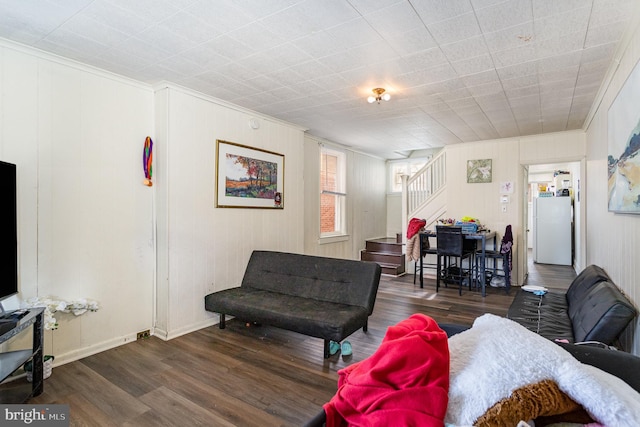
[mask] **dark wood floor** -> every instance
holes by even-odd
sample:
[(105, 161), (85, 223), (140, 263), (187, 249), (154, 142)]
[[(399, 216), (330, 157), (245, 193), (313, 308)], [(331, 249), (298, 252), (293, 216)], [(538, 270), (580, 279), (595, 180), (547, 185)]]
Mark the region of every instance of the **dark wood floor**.
[[(439, 322), (470, 325), (475, 318), (485, 313), (505, 315), (517, 288), (507, 295), (503, 289), (489, 288), (487, 297), (483, 298), (476, 292), (465, 291), (460, 298), (456, 288), (441, 289), (436, 295), (434, 281), (427, 279), (424, 290), (413, 284), (412, 274), (399, 278), (383, 277), (367, 333), (359, 331), (349, 337), (353, 350), (353, 356), (343, 357), (339, 354), (324, 360), (322, 340), (266, 326), (248, 326), (237, 320), (228, 321), (226, 330), (209, 327), (166, 342), (154, 337), (125, 345), (78, 361), (54, 368), (52, 376), (45, 381), (45, 392), (31, 403), (70, 405), (71, 426), (298, 426), (315, 415), (336, 391), (338, 370), (373, 354), (383, 338), (387, 328), (414, 313), (425, 313)], [(565, 287), (575, 275), (571, 267), (537, 265), (530, 269), (529, 279), (532, 284), (552, 283)]]

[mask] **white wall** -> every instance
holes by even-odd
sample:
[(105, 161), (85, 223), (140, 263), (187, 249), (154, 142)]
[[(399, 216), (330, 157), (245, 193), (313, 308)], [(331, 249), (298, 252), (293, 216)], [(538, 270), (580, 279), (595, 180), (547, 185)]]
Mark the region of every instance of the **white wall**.
[[(492, 140), (470, 143), (449, 145), (445, 148), (447, 154), (445, 204), (447, 211), (444, 216), (459, 219), (464, 216), (476, 217), (488, 228), (498, 232), (498, 240), (501, 238), (507, 225), (511, 224), (515, 245), (514, 254), (513, 281), (514, 285), (522, 285), (526, 260), (525, 251), (521, 250), (524, 228), (526, 185), (521, 174), (521, 165), (549, 162), (578, 161), (585, 157), (585, 133), (580, 131), (572, 131), (526, 137)], [(492, 183), (466, 183), (467, 160), (492, 159)], [(502, 212), (502, 204), (499, 198), (502, 194), (500, 184), (507, 181), (513, 184), (514, 192), (508, 194), (507, 212)], [(580, 216), (580, 210), (575, 214)]]
[[(170, 85), (162, 85), (156, 89), (157, 160), (158, 190), (158, 257), (157, 300), (158, 306), (156, 334), (164, 338), (171, 338), (217, 322), (219, 317), (204, 310), (204, 296), (212, 292), (240, 285), (249, 256), (254, 249), (261, 249), (303, 253), (304, 199), (303, 150), (304, 133), (301, 128), (256, 115), (214, 99)], [(284, 209), (259, 209), (215, 208), (216, 139), (224, 140), (283, 154), (285, 172), (283, 197)], [(253, 117), (257, 117), (261, 127), (254, 131), (247, 122)]]
[(65, 299), (92, 298), (100, 302), (101, 310), (75, 318), (67, 314), (58, 315), (59, 330), (45, 332), (45, 353), (56, 355), (56, 363), (62, 363), (121, 344), (135, 338), (136, 332), (151, 328), (154, 260), (153, 223), (153, 190), (143, 185), (142, 150), (146, 136), (153, 134), (153, 93), (149, 88), (91, 68), (2, 42), (0, 48), (0, 159), (17, 164), (18, 177), (19, 275), (20, 299), (50, 295)]
[[(583, 192), (587, 204), (586, 227), (586, 250), (587, 264), (597, 264), (604, 268), (616, 284), (638, 305), (640, 301), (640, 238), (640, 215), (608, 213), (607, 167), (608, 111), (627, 78), (640, 59), (640, 19), (636, 12), (635, 19), (636, 24), (635, 31), (628, 40), (628, 44), (615, 59), (619, 61), (619, 65), (610, 82), (587, 130), (587, 144), (586, 181)], [(640, 329), (636, 324), (633, 354), (640, 354)], [(639, 106), (635, 104), (628, 107), (638, 111)]]
[(349, 259), (358, 259), (367, 239), (385, 237), (387, 216), (386, 199), (386, 166), (384, 160), (371, 156), (345, 149), (341, 149), (347, 154), (347, 230), (348, 236), (342, 239), (331, 239), (321, 242), (319, 237), (320, 233), (320, 144), (330, 143), (307, 135), (304, 144), (304, 190), (305, 194), (304, 223), (304, 251), (308, 254)]

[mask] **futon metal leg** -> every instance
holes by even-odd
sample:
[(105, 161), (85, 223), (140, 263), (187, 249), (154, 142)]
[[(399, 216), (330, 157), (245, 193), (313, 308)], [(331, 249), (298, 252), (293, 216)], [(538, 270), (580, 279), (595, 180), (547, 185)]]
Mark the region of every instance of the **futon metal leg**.
[(367, 320), (364, 325), (363, 327), (363, 331), (366, 332), (368, 331), (368, 320)]
[(226, 325), (225, 324), (225, 314), (222, 313), (220, 314), (219, 329), (224, 329)]
[(330, 340), (326, 340), (325, 338), (324, 343), (324, 358), (327, 359), (330, 357)]

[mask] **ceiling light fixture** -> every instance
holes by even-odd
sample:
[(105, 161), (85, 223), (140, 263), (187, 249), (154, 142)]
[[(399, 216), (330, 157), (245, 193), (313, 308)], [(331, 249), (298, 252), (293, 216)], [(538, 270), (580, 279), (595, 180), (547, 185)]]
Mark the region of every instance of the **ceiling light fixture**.
[(377, 102), (379, 105), (381, 100), (388, 101), (390, 100), (391, 96), (387, 93), (386, 92), (384, 88), (375, 88), (371, 91), (376, 95), (374, 96), (369, 96), (367, 99), (368, 102), (371, 103)]

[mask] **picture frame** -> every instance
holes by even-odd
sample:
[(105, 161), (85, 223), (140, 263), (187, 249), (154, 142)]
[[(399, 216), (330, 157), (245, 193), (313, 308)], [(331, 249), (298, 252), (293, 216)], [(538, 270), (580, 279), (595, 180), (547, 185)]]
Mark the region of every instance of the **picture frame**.
[(640, 214), (640, 158), (638, 154), (640, 150), (640, 109), (637, 105), (637, 95), (640, 91), (640, 62), (636, 64), (608, 110), (607, 181), (608, 195), (608, 211), (617, 213)]
[(247, 208), (284, 209), (284, 155), (270, 151), (223, 140), (216, 140), (216, 189), (215, 208)]
[(492, 182), (492, 159), (480, 159), (476, 160), (467, 160), (467, 183), (488, 183)]

